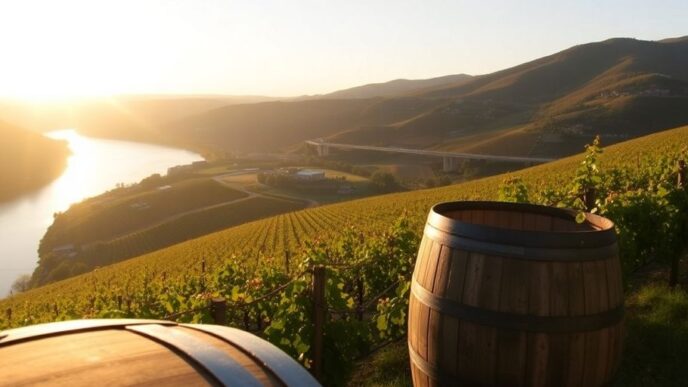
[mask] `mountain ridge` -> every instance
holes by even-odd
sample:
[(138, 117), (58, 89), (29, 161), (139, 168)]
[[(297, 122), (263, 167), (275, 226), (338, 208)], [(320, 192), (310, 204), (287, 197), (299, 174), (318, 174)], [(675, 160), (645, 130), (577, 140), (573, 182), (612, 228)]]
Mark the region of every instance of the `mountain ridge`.
[(576, 45), (553, 54), (488, 74), (473, 76), (458, 74), (419, 80), (396, 80), (358, 86), (321, 95), (263, 100), (261, 96), (239, 101), (216, 97), (149, 99), (138, 97), (120, 98), (114, 106), (98, 101), (72, 110), (53, 122), (73, 124), (86, 134), (161, 143), (222, 153), (283, 152), (295, 149), (305, 140), (324, 137), (334, 142), (476, 152), (511, 156), (560, 157), (574, 153), (593, 135), (598, 134), (611, 143), (688, 123), (688, 36), (655, 41), (620, 38)]
[[(688, 123), (688, 41), (680, 38), (660, 42), (623, 38), (614, 38), (603, 41), (577, 45), (553, 54), (489, 74), (479, 75), (453, 83), (446, 83), (390, 97), (358, 98), (355, 109), (351, 99), (338, 100), (326, 98), (280, 102), (279, 110), (274, 103), (222, 107), (174, 124), (174, 133), (190, 140), (195, 137), (236, 149), (278, 151), (310, 138), (327, 138), (332, 141), (385, 146), (400, 146), (435, 149), (439, 148), (518, 156), (559, 157), (574, 153), (593, 135), (600, 134), (609, 143)], [(339, 111), (337, 124), (321, 121), (308, 105), (314, 101), (330, 101), (329, 111)], [(370, 86), (365, 85), (328, 94), (333, 96)], [(190, 127), (196, 127), (191, 136)], [(341, 101), (339, 106), (331, 101)]]

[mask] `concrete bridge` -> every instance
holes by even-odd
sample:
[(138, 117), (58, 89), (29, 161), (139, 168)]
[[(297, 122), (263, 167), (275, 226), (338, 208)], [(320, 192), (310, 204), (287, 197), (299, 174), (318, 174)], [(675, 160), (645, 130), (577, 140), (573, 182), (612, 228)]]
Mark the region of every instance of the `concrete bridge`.
[(347, 150), (362, 150), (380, 152), (408, 154), (435, 157), (441, 157), (443, 161), (443, 170), (446, 172), (457, 169), (458, 161), (462, 159), (477, 160), (499, 161), (530, 164), (547, 163), (556, 159), (544, 158), (509, 156), (453, 152), (416, 149), (393, 147), (385, 147), (332, 143), (321, 140), (308, 140), (305, 144), (315, 147), (319, 156), (328, 156), (331, 148)]

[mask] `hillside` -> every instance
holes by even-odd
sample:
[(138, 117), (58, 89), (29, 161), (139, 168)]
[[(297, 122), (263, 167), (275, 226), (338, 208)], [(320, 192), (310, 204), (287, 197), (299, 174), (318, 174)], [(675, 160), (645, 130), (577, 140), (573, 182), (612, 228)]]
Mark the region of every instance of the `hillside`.
[(127, 96), (63, 104), (32, 104), (0, 103), (0, 112), (8, 121), (33, 129), (45, 130), (60, 127), (77, 127), (83, 134), (176, 145), (196, 150), (241, 153), (280, 152), (294, 149), (306, 139), (328, 138), (335, 142), (453, 150), (457, 151), (539, 157), (559, 157), (576, 153), (593, 134), (601, 134), (605, 143), (617, 142), (688, 123), (688, 40), (681, 38), (647, 41), (624, 38), (580, 45), (507, 69), (479, 76), (453, 75), (422, 80), (398, 80), (355, 87), (319, 96), (287, 98), (213, 96)]
[[(507, 175), (497, 176), (443, 188), (375, 197), (293, 212), (235, 227), (1, 300), (0, 328), (76, 318), (160, 318), (209, 323), (214, 321), (208, 305), (211, 298), (223, 297), (229, 306), (224, 317), (232, 325), (255, 331), (306, 365), (314, 358), (313, 342), (311, 284), (316, 271), (326, 272), (324, 343), (324, 385), (340, 385), (346, 382), (355, 360), (404, 337), (406, 330), (410, 279), (426, 213), (433, 203), (450, 200), (507, 198), (545, 203), (577, 207), (581, 193), (592, 187), (599, 195), (596, 207), (616, 223), (621, 268), (624, 274), (627, 337), (626, 350), (616, 385), (663, 385), (688, 377), (683, 361), (688, 337), (684, 316), (688, 306), (687, 277), (668, 275), (666, 268), (680, 262), (680, 251), (684, 249), (688, 202), (688, 190), (676, 181), (677, 161), (685, 159), (688, 140), (687, 126), (601, 149), (595, 144), (582, 156), (572, 157)], [(406, 345), (391, 345), (386, 360), (376, 357), (350, 382), (365, 385), (384, 379), (388, 385), (408, 385), (409, 367)], [(536, 302), (552, 303), (557, 297), (541, 289), (541, 269), (525, 272), (524, 282), (536, 290)], [(569, 263), (569, 273), (580, 273), (583, 282), (600, 280), (595, 274), (599, 261)], [(608, 347), (584, 339), (585, 356), (609, 356)], [(477, 269), (478, 283), (501, 277), (502, 265), (495, 263), (493, 271)], [(498, 345), (485, 344), (486, 353), (496, 356)], [(546, 310), (544, 316), (566, 317), (568, 313)], [(596, 299), (598, 293), (585, 291), (584, 303)], [(678, 286), (672, 289), (665, 284), (666, 278), (675, 278)], [(536, 336), (528, 337), (527, 346), (536, 345)], [(319, 264), (327, 265), (311, 272), (306, 268)], [(539, 355), (526, 351), (527, 358), (538, 359)], [(370, 312), (357, 317), (361, 310)]]
[[(309, 207), (374, 195), (379, 192), (368, 178), (339, 171), (324, 169), (325, 179), (308, 182), (288, 179), (283, 173), (278, 183), (273, 168), (282, 164), (266, 162), (255, 164), (246, 160), (242, 166), (234, 161), (226, 164), (200, 165), (191, 170), (165, 175), (152, 175), (133, 185), (120, 187), (71, 205), (68, 210), (54, 214), (53, 221), (41, 239), (38, 248), (38, 265), (33, 272), (31, 284), (36, 287), (154, 251), (217, 231), (256, 220)], [(261, 181), (261, 176), (271, 175), (272, 183)], [(302, 167), (291, 167), (292, 171)]]
[(341, 99), (362, 98), (385, 97), (397, 97), (412, 93), (416, 93), (426, 89), (436, 88), (442, 86), (456, 85), (468, 82), (472, 79), (472, 76), (465, 74), (458, 74), (418, 80), (398, 79), (381, 83), (373, 83), (337, 91), (316, 97), (327, 99)]
[(169, 177), (151, 176), (138, 185), (117, 189), (72, 205), (67, 211), (56, 214), (52, 223), (41, 240), (38, 248), (39, 260), (32, 277), (33, 287), (63, 279), (149, 252), (157, 250), (210, 233), (247, 222), (306, 207), (306, 200), (289, 200), (278, 197), (258, 194), (222, 183), (219, 178), (190, 176)]
[(307, 139), (327, 137), (336, 142), (431, 148), (525, 156), (558, 157), (575, 153), (595, 134), (601, 134), (605, 143), (613, 143), (688, 123), (688, 40), (674, 39), (654, 42), (629, 39), (611, 39), (606, 41), (581, 45), (504, 70), (393, 96), (366, 98), (380, 92), (367, 92), (393, 87), (400, 81), (349, 89), (313, 100), (229, 106), (187, 118), (174, 124), (174, 132), (187, 140), (234, 149), (249, 149), (253, 151), (278, 150), (293, 146)]
[(101, 98), (63, 102), (51, 102), (37, 103), (4, 100), (0, 102), (0, 114), (9, 122), (38, 131), (54, 130), (58, 128), (76, 128), (84, 135), (119, 139), (168, 144), (186, 147), (191, 147), (188, 143), (179, 139), (170, 138), (166, 128), (172, 122), (224, 106), (236, 104), (247, 104), (274, 100), (274, 98), (257, 96), (169, 95), (125, 95), (108, 98)]
[[(142, 278), (164, 275), (168, 280), (181, 280), (197, 272), (199, 259), (203, 258), (208, 266), (216, 266), (228, 260), (238, 259), (247, 270), (262, 262), (259, 257), (270, 257), (271, 263), (277, 258), (278, 265), (286, 250), (296, 251), (305, 240), (312, 238), (324, 240), (340, 234), (349, 225), (360, 225), (369, 230), (385, 230), (404, 212), (410, 217), (417, 235), (421, 235), (423, 223), (430, 207), (437, 202), (466, 199), (495, 200), (498, 196), (499, 188), (505, 176), (522, 178), (525, 184), (536, 186), (545, 185), (549, 187), (564, 186), (571, 181), (581, 160), (581, 156), (576, 156), (509, 174), (490, 177), (461, 184), (432, 189), (379, 196), (297, 211), (234, 227), (100, 269), (96, 271), (29, 291), (1, 301), (0, 308), (4, 309), (10, 307), (17, 311), (27, 311), (31, 304), (49, 304), (58, 303), (70, 308), (78, 307), (84, 290), (83, 283), (106, 283), (108, 288), (129, 289), (134, 292)], [(667, 154), (675, 154), (688, 144), (688, 126), (644, 137), (607, 148), (599, 161), (603, 166), (626, 165), (628, 160), (644, 160), (648, 162)], [(34, 322), (49, 320), (50, 316), (36, 316)], [(639, 162), (628, 168), (645, 168)]]
[(64, 170), (69, 152), (66, 143), (60, 141), (52, 140), (41, 135), (0, 121), (0, 181), (0, 202), (11, 199), (20, 195), (37, 189), (58, 177)]

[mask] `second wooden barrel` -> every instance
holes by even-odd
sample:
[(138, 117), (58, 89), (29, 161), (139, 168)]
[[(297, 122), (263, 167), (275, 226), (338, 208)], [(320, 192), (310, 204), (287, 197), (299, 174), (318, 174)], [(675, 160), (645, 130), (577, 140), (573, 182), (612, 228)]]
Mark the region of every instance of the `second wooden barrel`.
[(621, 272), (614, 226), (608, 219), (587, 213), (585, 223), (577, 224), (574, 211), (533, 205), (495, 202), (453, 202), (438, 204), (431, 209), (420, 247), (413, 277), (409, 310), (408, 341), (414, 385), (599, 386), (611, 381), (618, 367), (622, 349), (623, 294)]

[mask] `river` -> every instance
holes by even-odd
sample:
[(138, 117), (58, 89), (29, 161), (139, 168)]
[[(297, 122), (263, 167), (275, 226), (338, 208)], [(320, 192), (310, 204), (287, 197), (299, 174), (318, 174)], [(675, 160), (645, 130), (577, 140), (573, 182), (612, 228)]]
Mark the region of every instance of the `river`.
[(49, 132), (46, 136), (56, 139), (66, 140), (72, 153), (69, 158), (66, 169), (61, 176), (45, 187), (9, 202), (0, 203), (0, 298), (8, 294), (12, 283), (20, 274), (31, 274), (36, 266), (38, 258), (37, 251), (39, 242), (53, 218), (53, 213), (64, 211), (72, 204), (114, 188), (119, 183), (134, 183), (149, 175), (156, 173), (165, 174), (168, 167), (202, 160), (201, 155), (185, 150), (162, 146), (125, 141), (92, 138), (81, 135), (74, 129)]

